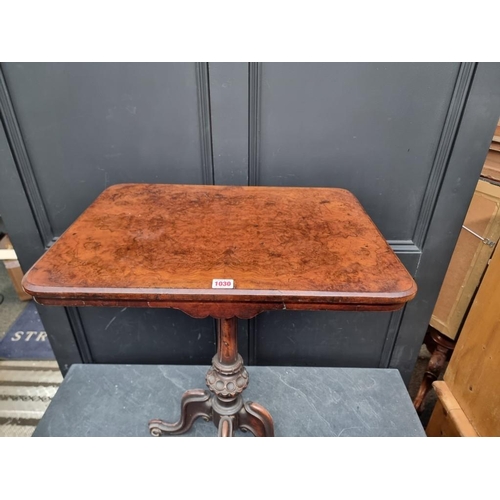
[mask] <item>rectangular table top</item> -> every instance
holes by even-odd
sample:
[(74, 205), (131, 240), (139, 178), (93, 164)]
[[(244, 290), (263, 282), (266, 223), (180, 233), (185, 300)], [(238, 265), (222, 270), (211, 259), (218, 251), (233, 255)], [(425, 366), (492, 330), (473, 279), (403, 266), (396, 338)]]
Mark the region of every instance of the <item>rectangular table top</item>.
[[(148, 184), (121, 184), (107, 188), (35, 264), (24, 278), (23, 287), (41, 304), (176, 307), (196, 317), (236, 315), (240, 317), (251, 317), (265, 309), (336, 309), (391, 310), (398, 309), (416, 294), (416, 284), (355, 197), (344, 189), (326, 188), (251, 187)], [(212, 289), (213, 279), (233, 280), (234, 288)]]
[[(399, 372), (393, 369), (291, 367), (263, 367), (249, 366), (248, 370), (251, 382), (243, 395), (244, 399), (254, 401), (266, 407), (274, 418), (275, 436), (426, 436)], [(149, 436), (148, 422), (152, 417), (174, 422), (179, 418), (181, 396), (185, 389), (205, 387), (206, 366), (102, 365), (85, 364), (72, 366), (36, 429), (34, 436)], [(185, 436), (217, 436), (217, 430), (213, 423), (199, 419)], [(237, 430), (237, 436), (249, 436)]]

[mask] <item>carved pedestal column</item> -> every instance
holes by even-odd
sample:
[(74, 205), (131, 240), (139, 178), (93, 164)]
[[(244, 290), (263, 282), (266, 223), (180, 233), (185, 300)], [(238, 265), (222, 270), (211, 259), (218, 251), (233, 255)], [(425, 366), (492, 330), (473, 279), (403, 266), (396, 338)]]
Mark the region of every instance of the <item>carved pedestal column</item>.
[(217, 334), (218, 350), (212, 361), (212, 365), (206, 376), (206, 383), (211, 392), (199, 389), (189, 390), (183, 395), (181, 403), (181, 416), (178, 422), (174, 424), (167, 423), (161, 420), (151, 420), (149, 424), (150, 431), (153, 436), (158, 436), (172, 434), (181, 434), (190, 429), (195, 419), (201, 417), (207, 420), (213, 420), (218, 429), (218, 435), (222, 437), (232, 437), (237, 429), (247, 430), (258, 436), (274, 436), (274, 428), (272, 418), (268, 411), (259, 404), (251, 402), (244, 402), (241, 394), (248, 384), (249, 380), (248, 374), (244, 366), (242, 357), (238, 354), (237, 341), (237, 318), (217, 320)]

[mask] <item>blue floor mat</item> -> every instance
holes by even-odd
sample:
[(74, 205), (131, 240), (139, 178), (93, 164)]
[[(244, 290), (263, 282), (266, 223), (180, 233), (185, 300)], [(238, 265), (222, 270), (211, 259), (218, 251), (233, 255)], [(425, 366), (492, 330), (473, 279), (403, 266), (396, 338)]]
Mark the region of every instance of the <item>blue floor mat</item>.
[(55, 359), (55, 357), (34, 303), (31, 301), (15, 321), (10, 328), (3, 339), (0, 343), (0, 359), (41, 360)]

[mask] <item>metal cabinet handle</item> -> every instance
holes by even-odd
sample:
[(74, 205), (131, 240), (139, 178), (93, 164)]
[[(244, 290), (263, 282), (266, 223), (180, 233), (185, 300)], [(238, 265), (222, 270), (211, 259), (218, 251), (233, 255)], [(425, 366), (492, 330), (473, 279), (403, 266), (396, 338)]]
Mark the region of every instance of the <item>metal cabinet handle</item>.
[(473, 235), (478, 238), (485, 244), (491, 247), (493, 247), (495, 246), (495, 242), (486, 238), (483, 237), (473, 231), (465, 226), (466, 225), (462, 225), (463, 230), (464, 229)]

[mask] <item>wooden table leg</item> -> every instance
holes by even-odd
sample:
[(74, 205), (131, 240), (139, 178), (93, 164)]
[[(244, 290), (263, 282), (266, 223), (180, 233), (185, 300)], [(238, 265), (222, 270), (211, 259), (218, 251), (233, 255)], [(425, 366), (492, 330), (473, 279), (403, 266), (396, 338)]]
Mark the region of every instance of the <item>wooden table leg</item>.
[(423, 412), (425, 398), (432, 386), (432, 382), (436, 381), (444, 367), (445, 362), (449, 360), (455, 346), (456, 342), (446, 337), (430, 326), (424, 340), (425, 345), (431, 353), (430, 359), (418, 392), (413, 402), (415, 409), (419, 414)]
[(241, 394), (248, 385), (249, 379), (242, 357), (238, 354), (237, 339), (237, 318), (217, 319), (217, 332), (218, 350), (212, 361), (212, 365), (206, 376), (206, 383), (212, 394), (207, 391), (199, 389), (187, 391), (182, 398), (181, 407), (181, 417), (177, 423), (172, 424), (156, 419), (150, 421), (149, 426), (152, 435), (157, 436), (183, 433), (190, 429), (196, 418), (202, 417), (206, 420), (213, 420), (218, 429), (218, 435), (222, 437), (232, 437), (237, 429), (247, 430), (260, 437), (274, 437), (274, 426), (272, 418), (269, 412), (259, 404), (250, 402), (244, 403)]
[(192, 426), (197, 417), (201, 417), (208, 421), (212, 419), (212, 414), (211, 395), (208, 390), (194, 389), (185, 392), (181, 400), (181, 415), (179, 421), (175, 423), (168, 423), (158, 419), (151, 420), (149, 423), (150, 434), (157, 437), (163, 434), (181, 434), (188, 431)]

